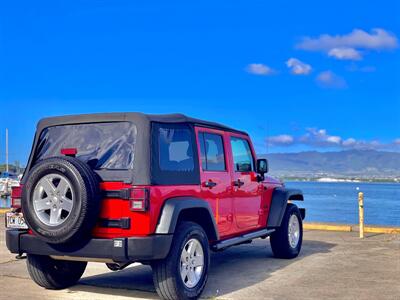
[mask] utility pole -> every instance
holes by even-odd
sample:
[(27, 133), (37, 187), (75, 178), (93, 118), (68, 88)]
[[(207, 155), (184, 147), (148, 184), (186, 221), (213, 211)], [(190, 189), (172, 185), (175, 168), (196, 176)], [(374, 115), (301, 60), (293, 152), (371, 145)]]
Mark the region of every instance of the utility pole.
[(8, 128), (6, 128), (6, 170), (7, 174), (9, 172), (8, 159)]

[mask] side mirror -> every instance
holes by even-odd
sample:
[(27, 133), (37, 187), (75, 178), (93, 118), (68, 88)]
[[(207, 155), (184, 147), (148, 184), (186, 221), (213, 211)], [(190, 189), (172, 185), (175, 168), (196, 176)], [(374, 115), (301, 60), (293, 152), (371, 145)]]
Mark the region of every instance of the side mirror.
[(263, 176), (264, 176), (264, 174), (268, 172), (268, 163), (267, 159), (257, 159), (257, 173), (258, 173)]

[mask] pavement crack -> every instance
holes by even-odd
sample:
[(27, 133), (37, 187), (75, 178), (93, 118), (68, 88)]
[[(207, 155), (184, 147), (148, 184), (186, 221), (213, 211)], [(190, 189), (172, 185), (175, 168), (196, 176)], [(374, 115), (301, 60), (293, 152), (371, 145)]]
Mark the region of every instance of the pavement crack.
[(5, 262), (0, 262), (0, 265), (6, 264), (14, 262), (16, 262), (16, 260), (12, 259), (13, 260), (3, 261)]
[(8, 274), (6, 275), (0, 275), (0, 277), (4, 277), (13, 278), (20, 279), (29, 280), (30, 278), (20, 276), (16, 275), (12, 275)]

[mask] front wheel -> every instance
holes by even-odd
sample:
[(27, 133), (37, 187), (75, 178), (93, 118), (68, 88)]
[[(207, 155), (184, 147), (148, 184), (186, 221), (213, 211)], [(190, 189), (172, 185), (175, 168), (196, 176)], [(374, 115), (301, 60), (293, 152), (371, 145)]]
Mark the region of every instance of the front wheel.
[(27, 254), (27, 267), (30, 276), (35, 283), (47, 289), (64, 289), (76, 284), (84, 272), (88, 262), (73, 261), (55, 260), (48, 256), (46, 256)]
[(208, 277), (209, 259), (209, 248), (207, 236), (202, 227), (195, 223), (191, 222), (182, 222), (176, 229), (171, 249), (168, 255), (165, 259), (152, 264), (153, 272), (153, 280), (158, 294), (162, 299), (169, 300), (179, 299), (183, 300), (188, 299), (197, 299), (203, 291)]
[(297, 206), (288, 202), (284, 216), (282, 220), (281, 225), (270, 237), (271, 247), (275, 257), (282, 258), (294, 258), (298, 256), (300, 252), (302, 244), (303, 231), (302, 220), (300, 212)]

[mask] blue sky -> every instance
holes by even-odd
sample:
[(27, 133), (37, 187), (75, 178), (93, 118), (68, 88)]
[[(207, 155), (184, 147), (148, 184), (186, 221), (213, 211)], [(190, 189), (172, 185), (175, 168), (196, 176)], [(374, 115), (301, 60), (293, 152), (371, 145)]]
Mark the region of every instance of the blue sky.
[(10, 161), (19, 160), (24, 164), (29, 153), (36, 123), (41, 118), (47, 116), (94, 112), (139, 111), (151, 113), (178, 112), (223, 123), (248, 131), (252, 136), (258, 152), (281, 152), (309, 150), (325, 151), (358, 148), (367, 148), (399, 151), (400, 137), (400, 22), (398, 17), (400, 8), (396, 1), (337, 1), (327, 4), (323, 1), (185, 1), (181, 2), (159, 1), (4, 1), (0, 5), (0, 100), (2, 115), (0, 127), (0, 161), (4, 161), (4, 131), (8, 126), (10, 134)]

